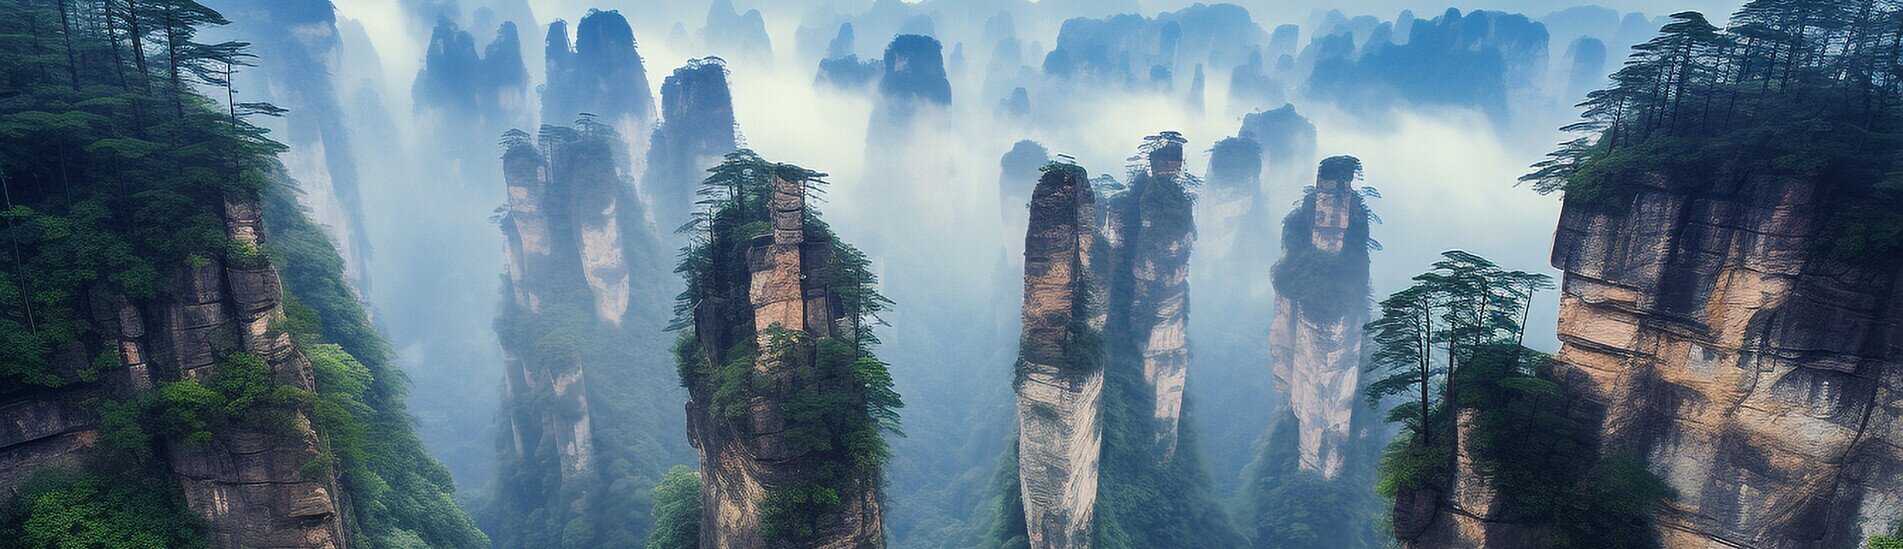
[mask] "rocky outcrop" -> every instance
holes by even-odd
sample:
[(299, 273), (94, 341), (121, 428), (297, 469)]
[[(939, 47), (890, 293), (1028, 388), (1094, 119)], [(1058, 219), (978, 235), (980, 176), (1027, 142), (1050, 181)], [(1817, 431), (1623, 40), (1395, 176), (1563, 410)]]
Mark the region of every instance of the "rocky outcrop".
[[(700, 546), (748, 549), (778, 546), (794, 535), (771, 524), (807, 523), (814, 529), (800, 538), (798, 546), (828, 548), (880, 547), (885, 543), (879, 467), (859, 467), (835, 461), (837, 449), (814, 451), (810, 438), (828, 429), (796, 414), (811, 409), (801, 395), (843, 388), (815, 386), (810, 369), (828, 359), (821, 348), (834, 341), (858, 346), (860, 320), (848, 307), (827, 273), (838, 272), (841, 249), (824, 229), (810, 226), (806, 202), (808, 173), (764, 167), (773, 172), (765, 200), (765, 231), (745, 241), (744, 265), (732, 265), (716, 259), (714, 269), (739, 268), (744, 274), (743, 301), (709, 295), (697, 295), (692, 315), (692, 357), (682, 366), (691, 399), (686, 408), (689, 440), (699, 452), (702, 508)], [(811, 508), (769, 510), (768, 501), (788, 490), (808, 490), (822, 481), (839, 497), (822, 516), (798, 516)], [(687, 371), (709, 372), (723, 366), (744, 370), (724, 372), (750, 380), (737, 396), (718, 392)], [(733, 242), (730, 226), (710, 236), (717, 242)], [(709, 286), (695, 285), (690, 291), (710, 291)]]
[(1563, 212), (1553, 252), (1553, 265), (1565, 272), (1561, 305), (1559, 370), (1582, 408), (1600, 420), (1604, 453), (1638, 456), (1678, 492), (1659, 519), (1667, 546), (1820, 547), (1849, 548), (1903, 519), (1903, 396), (1903, 286), (1894, 263), (1846, 264), (1818, 254), (1823, 196), (1808, 180), (1746, 175), (1733, 184), (1689, 191), (1660, 176), (1637, 182), (1637, 195), (1607, 211), (1569, 203)]
[(1312, 191), (1284, 222), (1283, 257), (1273, 271), (1277, 294), (1269, 341), (1275, 382), (1296, 422), (1300, 468), (1333, 479), (1342, 471), (1359, 398), (1361, 327), (1367, 320), (1368, 279), (1368, 218), (1360, 196), (1353, 187), (1361, 165), (1351, 157), (1334, 157), (1323, 162)]
[(567, 124), (583, 113), (591, 113), (629, 137), (645, 137), (651, 129), (654, 115), (653, 101), (643, 61), (637, 52), (633, 32), (626, 19), (616, 11), (591, 11), (577, 25), (572, 48), (566, 22), (558, 19), (550, 24), (546, 44), (546, 85), (542, 95), (542, 121), (552, 124)]
[(1091, 250), (1096, 239), (1094, 194), (1083, 169), (1072, 165), (1052, 164), (1046, 167), (1031, 197), (1029, 226), (1025, 243), (1024, 295), (1019, 359), (1017, 367), (1018, 472), (1027, 538), (1033, 548), (1091, 547), (1090, 535), (1097, 493), (1098, 465), (1102, 444), (1101, 403), (1104, 385), (1100, 336), (1103, 319), (1092, 303), (1101, 291), (1091, 280)]
[(1126, 333), (1135, 339), (1145, 384), (1152, 390), (1155, 441), (1166, 463), (1175, 453), (1189, 360), (1186, 332), (1188, 313), (1188, 261), (1195, 237), (1191, 199), (1182, 181), (1184, 139), (1173, 131), (1148, 138), (1139, 154), (1144, 160), (1129, 190), (1116, 196), (1108, 205), (1107, 239), (1119, 261), (1111, 268), (1132, 275), (1126, 303), (1112, 303), (1111, 315), (1123, 324), (1113, 333)]
[(367, 287), (366, 263), (371, 255), (365, 220), (359, 163), (335, 83), (345, 68), (341, 50), (345, 47), (334, 11), (327, 2), (312, 0), (288, 0), (272, 2), (225, 0), (204, 3), (226, 15), (240, 35), (252, 43), (265, 79), (262, 97), (248, 99), (254, 101), (265, 100), (289, 110), (284, 116), (285, 130), (279, 138), (291, 147), (279, 156), (305, 190), (304, 202), (335, 236), (334, 241), (347, 262), (346, 269), (359, 288)]
[[(323, 457), (326, 452), (309, 420), (299, 413), (289, 433), (236, 422), (213, 428), (211, 443), (198, 445), (176, 440), (170, 444), (171, 466), (180, 479), (188, 507), (205, 519), (213, 545), (220, 547), (345, 547), (346, 541), (335, 478), (328, 472), (308, 474), (306, 465)], [(291, 335), (273, 326), (283, 320), (281, 283), (276, 269), (266, 258), (228, 258), (182, 272), (177, 280), (178, 294), (162, 308), (150, 349), (159, 350), (181, 378), (208, 382), (218, 367), (217, 355), (242, 351), (264, 360), (274, 383), (306, 391), (315, 391), (311, 362), (293, 345)], [(225, 203), (226, 236), (237, 246), (255, 248), (262, 245), (264, 230), (258, 203), (246, 201)], [(121, 325), (122, 347), (135, 350), (123, 360), (138, 361), (146, 355)]]
[[(273, 327), (283, 319), (281, 284), (275, 267), (266, 258), (214, 258), (176, 274), (169, 297), (147, 304), (109, 295), (93, 295), (93, 319), (102, 347), (115, 350), (123, 369), (112, 370), (97, 381), (9, 396), (0, 405), (0, 491), (9, 494), (36, 471), (47, 468), (82, 468), (99, 454), (100, 421), (97, 401), (152, 389), (159, 380), (210, 380), (224, 356), (245, 352), (263, 360), (274, 383), (305, 391), (315, 390), (311, 364), (293, 343), (290, 335)], [(212, 422), (209, 440), (199, 445), (181, 440), (164, 441), (169, 464), (182, 488), (187, 507), (204, 521), (211, 545), (220, 548), (280, 547), (341, 548), (348, 545), (336, 480), (327, 469), (310, 473), (306, 466), (327, 454), (307, 416), (295, 412), (287, 430), (237, 421)], [(257, 202), (225, 202), (226, 236), (239, 246), (255, 247), (263, 244), (262, 220)], [(76, 341), (63, 359), (76, 371), (86, 367), (87, 356)]]
[(434, 111), (460, 124), (474, 124), (487, 128), (526, 124), (529, 111), (529, 76), (523, 59), (516, 25), (512, 22), (502, 22), (495, 31), (496, 37), (479, 56), (473, 35), (444, 18), (433, 30), (423, 67), (418, 73), (412, 89), (413, 101), (418, 112)]
[(663, 121), (655, 130), (650, 141), (647, 170), (643, 177), (643, 191), (653, 206), (659, 226), (670, 230), (682, 225), (696, 208), (695, 192), (709, 167), (719, 163), (721, 156), (736, 148), (736, 125), (726, 63), (717, 56), (691, 60), (665, 79), (661, 89)]
[(595, 332), (590, 326), (617, 327), (629, 308), (629, 281), (619, 209), (624, 207), (620, 177), (613, 159), (619, 143), (605, 128), (584, 126), (580, 131), (546, 128), (540, 150), (521, 133), (506, 135), (507, 148), (503, 160), (508, 197), (501, 223), (506, 239), (506, 301), (498, 330), (503, 345), (505, 418), (502, 425), (512, 458), (527, 468), (546, 468), (555, 475), (542, 476), (535, 488), (504, 487), (510, 495), (519, 493), (577, 501), (593, 490), (598, 468), (587, 384), (588, 370), (576, 339)]
[(911, 120), (915, 111), (924, 105), (949, 105), (952, 101), (952, 92), (946, 71), (940, 42), (929, 36), (910, 34), (902, 34), (894, 38), (886, 48), (883, 59), (884, 67), (878, 83), (882, 114), (892, 123), (902, 124)]

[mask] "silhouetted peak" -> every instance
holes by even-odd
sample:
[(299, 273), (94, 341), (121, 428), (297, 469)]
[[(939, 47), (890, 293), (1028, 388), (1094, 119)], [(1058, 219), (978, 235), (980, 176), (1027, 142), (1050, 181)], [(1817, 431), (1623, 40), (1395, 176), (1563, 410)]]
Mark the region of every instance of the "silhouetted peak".
[(942, 56), (942, 47), (939, 41), (928, 36), (905, 33), (894, 38), (885, 51), (884, 60), (885, 71), (880, 83), (880, 93), (889, 99), (918, 99), (940, 104), (951, 104), (951, 91)]
[(854, 44), (855, 40), (853, 26), (850, 22), (845, 22), (840, 25), (837, 35), (828, 43), (826, 59), (841, 58), (854, 54)]

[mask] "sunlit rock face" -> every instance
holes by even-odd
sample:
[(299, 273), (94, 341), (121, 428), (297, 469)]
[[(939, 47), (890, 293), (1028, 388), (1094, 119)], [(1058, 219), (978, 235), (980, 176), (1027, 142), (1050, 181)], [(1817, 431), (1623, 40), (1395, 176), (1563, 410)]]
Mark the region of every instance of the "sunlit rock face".
[(631, 310), (649, 311), (649, 307), (634, 303), (633, 262), (649, 260), (641, 251), (654, 245), (627, 226), (630, 217), (639, 217), (640, 203), (634, 200), (615, 158), (622, 145), (612, 130), (601, 124), (583, 124), (579, 128), (545, 127), (538, 144), (519, 131), (505, 135), (502, 162), (508, 198), (498, 219), (506, 241), (503, 312), (496, 324), (504, 361), (503, 460), (536, 473), (504, 475), (500, 492), (525, 500), (499, 504), (497, 515), (514, 516), (538, 508), (564, 509), (598, 491), (602, 464), (596, 453), (596, 418), (591, 410), (588, 386), (591, 368), (626, 368), (584, 358), (585, 337), (612, 337)]
[[(1667, 547), (1851, 548), (1892, 527), (1903, 515), (1903, 407), (1896, 396), (1903, 379), (1903, 290), (1895, 263), (1846, 264), (1820, 253), (1820, 196), (1808, 180), (1740, 174), (1722, 188), (1689, 188), (1662, 175), (1644, 178), (1633, 195), (1599, 207), (1568, 203), (1561, 215), (1552, 262), (1563, 271), (1557, 371), (1577, 413), (1600, 426), (1602, 454), (1638, 457), (1677, 492), (1659, 517), (1659, 530)], [(1461, 479), (1484, 476), (1464, 468), (1455, 472), (1459, 491), (1473, 485), (1480, 494), (1450, 497), (1460, 509), (1442, 512), (1417, 545), (1425, 547), (1476, 547), (1522, 537), (1512, 525), (1491, 522), (1485, 483)]]
[(1111, 333), (1126, 333), (1138, 339), (1135, 346), (1145, 382), (1152, 391), (1155, 444), (1165, 463), (1174, 456), (1189, 362), (1187, 341), (1189, 256), (1195, 239), (1192, 201), (1182, 179), (1184, 139), (1173, 131), (1148, 138), (1138, 155), (1143, 159), (1128, 190), (1118, 194), (1108, 205), (1106, 233), (1118, 259), (1111, 269), (1130, 275), (1128, 289), (1112, 288), (1111, 293), (1121, 297), (1127, 290), (1127, 299), (1111, 301)]
[[(505, 306), (506, 324), (516, 324), (539, 315), (575, 314), (561, 305), (573, 298), (561, 294), (563, 285), (572, 287), (584, 261), (580, 258), (585, 238), (576, 233), (576, 206), (598, 211), (603, 206), (574, 191), (572, 174), (554, 177), (555, 168), (532, 144), (521, 142), (510, 145), (503, 158), (508, 193), (507, 214), (501, 223), (507, 240), (507, 289), (513, 300)], [(544, 353), (533, 347), (532, 337), (511, 337), (504, 333), (505, 401), (527, 403), (545, 400), (559, 401), (560, 406), (511, 405), (504, 425), (516, 456), (523, 456), (527, 463), (555, 462), (562, 483), (585, 480), (593, 471), (594, 457), (583, 366), (574, 354)], [(568, 408), (571, 413), (557, 414), (557, 408)], [(572, 150), (556, 157), (574, 157)], [(605, 207), (612, 212), (612, 198)]]
[(636, 49), (633, 33), (626, 19), (616, 11), (591, 11), (577, 25), (572, 46), (566, 21), (557, 20), (550, 24), (546, 44), (546, 86), (542, 95), (542, 121), (549, 124), (567, 124), (583, 113), (593, 114), (627, 136), (646, 137), (655, 115), (652, 97), (644, 64)]
[(661, 89), (663, 121), (652, 135), (642, 189), (653, 208), (656, 220), (662, 229), (671, 230), (685, 223), (695, 208), (695, 193), (706, 174), (705, 170), (719, 163), (721, 156), (736, 148), (736, 125), (726, 63), (718, 58), (709, 57), (690, 61), (665, 79)]
[(1296, 423), (1300, 468), (1334, 479), (1342, 470), (1352, 434), (1352, 422), (1359, 398), (1361, 326), (1367, 321), (1368, 278), (1368, 216), (1354, 185), (1361, 166), (1353, 157), (1333, 157), (1323, 162), (1312, 190), (1283, 223), (1283, 257), (1275, 266), (1275, 316), (1269, 333), (1274, 378)]
[(1092, 341), (1102, 322), (1093, 308), (1093, 294), (1100, 291), (1091, 279), (1091, 250), (1096, 237), (1093, 193), (1083, 168), (1056, 165), (1044, 172), (1033, 191), (1025, 250), (1024, 294), (1019, 359), (1017, 367), (1018, 471), (1028, 540), (1034, 548), (1088, 547), (1097, 494), (1098, 468), (1102, 442), (1101, 405), (1104, 382), (1100, 343)]
[(1660, 522), (1667, 546), (1703, 546), (1724, 543), (1776, 548), (1857, 546), (1869, 534), (1882, 533), (1903, 515), (1903, 410), (1896, 395), (1903, 378), (1903, 292), (1897, 269), (1846, 265), (1818, 254), (1819, 196), (1812, 183), (1756, 176), (1739, 192), (1675, 192), (1664, 178), (1643, 181), (1644, 191), (1608, 213), (1570, 205), (1563, 211), (1552, 264), (1565, 272), (1559, 332), (1563, 347), (1558, 356), (1570, 390), (1601, 416), (1605, 451), (1641, 457), (1678, 492)]
[[(744, 421), (722, 416), (708, 401), (696, 400), (687, 404), (689, 439), (699, 453), (702, 492), (701, 547), (760, 549), (770, 547), (761, 530), (768, 489), (798, 486), (813, 476), (816, 464), (797, 461), (788, 441), (786, 404), (792, 398), (794, 361), (784, 355), (760, 352), (753, 364), (754, 391)], [(833, 242), (811, 239), (807, 230), (806, 181), (787, 179), (776, 173), (768, 205), (769, 231), (749, 242), (747, 303), (702, 303), (693, 315), (696, 340), (708, 359), (723, 363), (734, 336), (751, 329), (763, 349), (770, 341), (770, 328), (802, 332), (810, 338), (851, 337), (855, 328), (822, 273), (833, 263)], [(846, 549), (883, 546), (885, 536), (877, 468), (852, 481), (853, 489), (837, 494), (842, 503), (835, 517), (810, 539), (810, 547)], [(724, 307), (750, 307), (753, 327), (732, 326)], [(812, 353), (812, 349), (797, 345), (791, 353)]]

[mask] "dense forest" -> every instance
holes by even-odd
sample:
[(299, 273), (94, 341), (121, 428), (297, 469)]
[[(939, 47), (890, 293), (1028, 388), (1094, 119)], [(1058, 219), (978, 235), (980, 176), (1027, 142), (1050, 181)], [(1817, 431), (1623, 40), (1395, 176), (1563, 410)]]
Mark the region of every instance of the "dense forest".
[[(294, 469), (307, 482), (336, 485), (342, 544), (373, 546), (479, 546), (488, 542), (449, 498), (454, 486), (412, 432), (405, 408), (406, 380), (343, 276), (342, 259), (297, 203), (298, 190), (273, 156), (283, 149), (248, 119), (282, 112), (270, 104), (238, 102), (231, 78), (252, 60), (244, 42), (198, 42), (201, 29), (228, 23), (219, 13), (192, 1), (63, 1), (6, 3), (0, 69), (6, 91), (0, 104), (0, 161), (4, 176), (9, 253), (0, 319), (0, 396), (16, 402), (76, 402), (92, 408), (90, 419), (68, 418), (98, 436), (96, 446), (72, 451), (29, 478), (6, 478), (18, 495), (0, 507), (0, 534), (31, 547), (196, 546), (212, 538), (264, 536), (271, 532), (229, 531), (231, 515), (207, 525), (203, 517), (206, 493), (180, 494), (178, 475), (197, 475), (235, 445), (275, 453), (314, 433), (317, 444)], [(230, 294), (272, 307), (241, 331), (215, 324), (221, 313), (185, 303), (209, 290), (196, 282), (222, 266), (231, 278)], [(238, 284), (253, 272), (267, 273), (259, 293)], [(260, 205), (267, 222), (261, 235), (254, 231)], [(200, 91), (217, 90), (222, 105)]]

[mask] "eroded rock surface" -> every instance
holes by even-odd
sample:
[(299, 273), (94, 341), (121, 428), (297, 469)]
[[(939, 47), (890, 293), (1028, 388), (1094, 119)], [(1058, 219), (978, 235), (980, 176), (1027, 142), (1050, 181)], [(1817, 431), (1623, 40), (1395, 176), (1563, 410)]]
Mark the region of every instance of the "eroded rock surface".
[[(1903, 519), (1903, 345), (1903, 276), (1892, 263), (1847, 264), (1820, 254), (1819, 212), (1826, 206), (1809, 181), (1765, 176), (1727, 177), (1704, 189), (1654, 176), (1633, 182), (1635, 195), (1605, 209), (1568, 204), (1562, 215), (1551, 260), (1563, 272), (1558, 372), (1578, 414), (1599, 424), (1603, 454), (1638, 457), (1677, 492), (1660, 516), (1658, 526), (1667, 547), (1854, 548)], [(1440, 513), (1421, 546), (1476, 547), (1524, 537), (1515, 525), (1491, 522), (1484, 491), (1449, 498), (1457, 508)], [(1456, 490), (1483, 489), (1486, 480), (1466, 470), (1457, 471)]]
[[(1367, 320), (1368, 271), (1366, 215), (1353, 185), (1357, 169), (1331, 164), (1344, 161), (1339, 156), (1324, 163), (1313, 190), (1284, 223), (1284, 257), (1275, 268), (1278, 292), (1269, 340), (1275, 381), (1297, 423), (1300, 468), (1332, 478), (1341, 472), (1359, 395), (1361, 327)], [(1335, 286), (1321, 281), (1349, 281)]]
[(1096, 240), (1094, 194), (1082, 168), (1053, 166), (1045, 170), (1032, 194), (1025, 249), (1024, 295), (1017, 388), (1017, 415), (1019, 426), (1018, 471), (1028, 539), (1034, 548), (1088, 547), (1095, 505), (1102, 438), (1101, 409), (1104, 375), (1098, 344), (1088, 341), (1102, 322), (1092, 314), (1093, 285), (1090, 277), (1092, 244)]
[(1152, 391), (1155, 440), (1165, 461), (1174, 456), (1189, 362), (1186, 332), (1187, 321), (1189, 257), (1196, 236), (1190, 196), (1182, 184), (1183, 139), (1173, 131), (1148, 139), (1141, 153), (1146, 159), (1147, 172), (1138, 175), (1131, 188), (1109, 204), (1108, 231), (1116, 236), (1107, 239), (1117, 251), (1120, 262), (1112, 268), (1132, 274), (1129, 301), (1119, 310), (1110, 312), (1125, 323), (1119, 331), (1137, 338), (1144, 381)]
[[(816, 467), (839, 465), (802, 461), (787, 440), (788, 419), (783, 408), (795, 392), (794, 362), (814, 360), (811, 343), (793, 343), (784, 354), (765, 350), (779, 346), (782, 332), (803, 332), (795, 341), (853, 337), (856, 327), (822, 274), (833, 262), (834, 245), (806, 227), (806, 182), (774, 175), (768, 204), (769, 230), (750, 241), (747, 256), (748, 286), (747, 303), (721, 303), (703, 299), (694, 316), (694, 329), (704, 357), (716, 364), (725, 364), (736, 335), (751, 331), (760, 350), (753, 363), (752, 386), (744, 418), (738, 421), (722, 415), (703, 394), (687, 404), (689, 440), (699, 452), (702, 479), (701, 547), (761, 549), (771, 546), (763, 533), (763, 505), (772, 489), (796, 487), (810, 480)], [(885, 542), (877, 468), (850, 481), (850, 489), (840, 491), (841, 505), (805, 546), (823, 548), (881, 547)], [(729, 307), (750, 307), (753, 327), (727, 325)], [(806, 353), (797, 359), (787, 353)]]
[(1810, 182), (1755, 176), (1734, 189), (1677, 192), (1663, 179), (1642, 182), (1641, 192), (1620, 211), (1601, 213), (1569, 205), (1562, 214), (1552, 264), (1565, 271), (1559, 334), (1564, 346), (1558, 356), (1571, 391), (1602, 419), (1605, 452), (1639, 456), (1679, 493), (1660, 520), (1667, 546), (1853, 547), (1903, 518), (1903, 336), (1903, 288), (1897, 268), (1847, 265), (1818, 254), (1820, 197)]

